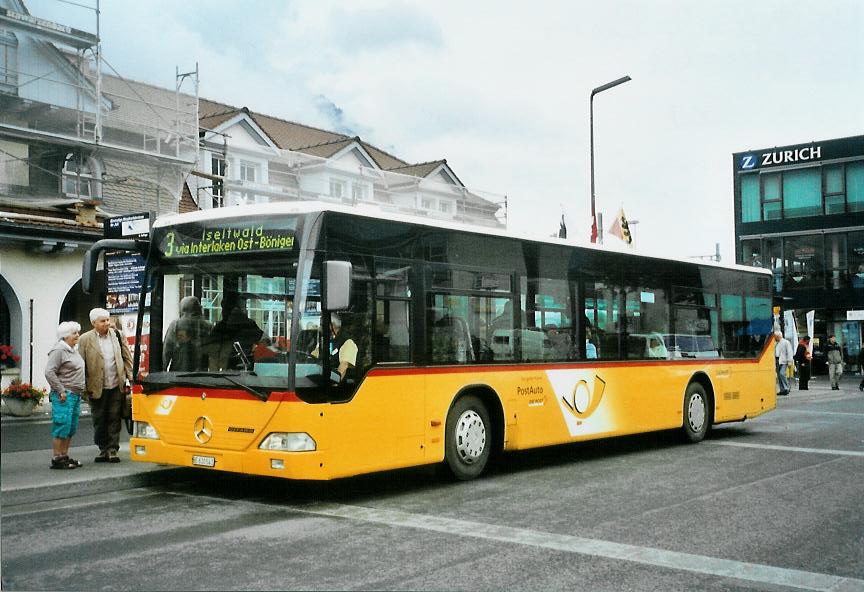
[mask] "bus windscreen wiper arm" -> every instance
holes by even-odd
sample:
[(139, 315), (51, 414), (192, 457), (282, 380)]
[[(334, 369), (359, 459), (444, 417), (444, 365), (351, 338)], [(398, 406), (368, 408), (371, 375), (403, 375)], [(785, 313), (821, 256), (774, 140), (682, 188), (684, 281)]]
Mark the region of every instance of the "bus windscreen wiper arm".
[(178, 374), (177, 378), (194, 377), (206, 377), (223, 378), (233, 384), (242, 388), (250, 393), (263, 402), (265, 402), (269, 399), (269, 395), (252, 388), (252, 387), (234, 379), (233, 376), (241, 376), (237, 373), (230, 374), (215, 372), (189, 372), (191, 373)]

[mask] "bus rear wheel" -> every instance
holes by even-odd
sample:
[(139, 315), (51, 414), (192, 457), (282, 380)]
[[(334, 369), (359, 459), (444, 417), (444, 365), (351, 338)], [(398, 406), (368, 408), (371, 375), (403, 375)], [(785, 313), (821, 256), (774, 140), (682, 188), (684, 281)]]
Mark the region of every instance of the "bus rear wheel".
[(709, 398), (703, 385), (697, 382), (692, 382), (688, 387), (685, 394), (683, 409), (684, 420), (683, 425), (683, 432), (686, 438), (692, 442), (700, 442), (705, 438), (712, 420), (711, 410), (709, 404)]
[(489, 459), (493, 441), (492, 437), (490, 417), (485, 405), (476, 396), (467, 395), (456, 401), (448, 413), (446, 423), (445, 450), (445, 463), (451, 475), (458, 480), (469, 480), (477, 477), (482, 473)]

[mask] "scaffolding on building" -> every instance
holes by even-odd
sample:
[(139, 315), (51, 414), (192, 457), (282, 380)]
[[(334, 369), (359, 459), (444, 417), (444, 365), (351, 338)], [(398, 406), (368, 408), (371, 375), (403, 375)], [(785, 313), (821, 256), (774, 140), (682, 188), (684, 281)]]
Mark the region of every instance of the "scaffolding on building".
[[(156, 208), (165, 199), (175, 212), (185, 179), (198, 160), (198, 71), (177, 74), (174, 91), (124, 79), (103, 56), (99, 34), (99, 2), (94, 8), (95, 34), (6, 8), (0, 8), (0, 43), (6, 43), (6, 58), (0, 69), (0, 158), (0, 197), (4, 202), (40, 199), (101, 203), (114, 192), (155, 196)], [(183, 88), (188, 80), (194, 87), (188, 91)], [(33, 184), (30, 171), (41, 181)]]

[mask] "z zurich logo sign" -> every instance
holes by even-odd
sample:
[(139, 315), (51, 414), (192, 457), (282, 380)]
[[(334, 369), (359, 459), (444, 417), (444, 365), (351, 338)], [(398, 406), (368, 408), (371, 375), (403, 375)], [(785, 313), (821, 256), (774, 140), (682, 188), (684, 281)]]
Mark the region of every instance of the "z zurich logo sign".
[(742, 157), (741, 160), (740, 167), (742, 170), (746, 170), (755, 168), (757, 161), (755, 155), (750, 154)]
[(201, 416), (195, 422), (193, 426), (193, 434), (196, 440), (202, 444), (205, 444), (211, 440), (213, 433), (213, 426), (211, 421), (207, 417)]

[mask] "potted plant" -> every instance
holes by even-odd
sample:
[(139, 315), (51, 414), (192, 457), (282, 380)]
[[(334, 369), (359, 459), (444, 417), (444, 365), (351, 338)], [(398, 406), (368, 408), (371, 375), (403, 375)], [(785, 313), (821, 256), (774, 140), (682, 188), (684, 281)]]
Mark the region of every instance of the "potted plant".
[(47, 390), (35, 387), (29, 383), (23, 383), (19, 380), (14, 380), (2, 393), (2, 398), (10, 414), (16, 416), (22, 417), (31, 415), (35, 407), (40, 404), (47, 395)]
[(0, 347), (0, 368), (14, 368), (20, 360), (20, 356), (16, 355), (12, 347), (6, 344), (2, 344)]

